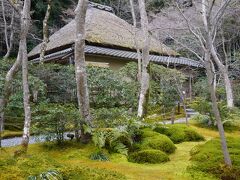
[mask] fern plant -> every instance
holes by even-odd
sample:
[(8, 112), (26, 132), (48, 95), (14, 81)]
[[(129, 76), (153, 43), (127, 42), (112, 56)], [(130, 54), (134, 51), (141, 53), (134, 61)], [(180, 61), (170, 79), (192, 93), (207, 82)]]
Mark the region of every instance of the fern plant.
[(54, 170), (48, 170), (50, 171), (43, 172), (38, 175), (34, 176), (30, 176), (26, 179), (31, 180), (63, 180), (63, 177), (62, 176), (58, 171)]
[(106, 129), (104, 130), (97, 130), (93, 132), (93, 136), (92, 139), (96, 147), (97, 146), (100, 152), (101, 150), (101, 149), (105, 147), (108, 151), (112, 152), (116, 152), (125, 155), (127, 155), (128, 151), (128, 146), (131, 146), (132, 144), (132, 140), (130, 136), (129, 136), (127, 132), (122, 132), (116, 129)]

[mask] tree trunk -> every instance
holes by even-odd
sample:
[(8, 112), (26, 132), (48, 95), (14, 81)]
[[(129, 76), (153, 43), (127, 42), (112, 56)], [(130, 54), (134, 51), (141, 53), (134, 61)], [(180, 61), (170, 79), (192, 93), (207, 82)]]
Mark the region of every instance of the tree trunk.
[(229, 166), (230, 168), (232, 165), (232, 164), (228, 150), (227, 145), (225, 134), (219, 110), (217, 102), (216, 94), (214, 86), (214, 75), (212, 71), (210, 60), (210, 54), (205, 53), (205, 65), (208, 81), (209, 90), (211, 95), (212, 107), (215, 119), (216, 119), (217, 124), (220, 137), (222, 150), (223, 151), (224, 159), (225, 164)]
[(230, 80), (228, 71), (226, 66), (224, 66), (219, 58), (218, 59), (217, 53), (214, 47), (213, 48), (213, 43), (209, 41), (212, 41), (209, 39), (208, 41), (210, 44), (211, 53), (215, 63), (216, 63), (220, 71), (224, 78), (224, 82), (225, 88), (227, 99), (227, 105), (229, 108), (233, 108), (234, 106), (234, 100), (232, 87), (231, 82)]
[(51, 6), (51, 0), (48, 0), (48, 4), (44, 20), (43, 21), (43, 41), (41, 46), (40, 57), (40, 62), (42, 63), (44, 59), (46, 48), (47, 50), (47, 44), (49, 40), (48, 37), (48, 21), (50, 16)]
[(139, 82), (141, 82), (141, 76), (142, 70), (141, 65), (142, 67), (141, 53), (139, 47), (138, 39), (137, 34), (137, 22), (134, 8), (134, 4), (133, 0), (130, 0), (131, 12), (133, 21), (134, 31), (134, 39), (135, 47), (137, 52), (138, 64), (138, 72), (137, 77)]
[(4, 111), (7, 105), (12, 92), (12, 82), (14, 77), (17, 73), (19, 70), (21, 65), (22, 55), (22, 51), (23, 50), (19, 49), (18, 55), (16, 60), (12, 67), (11, 68), (7, 73), (6, 77), (5, 78), (5, 82), (3, 90), (3, 97), (0, 102), (0, 113), (2, 121), (1, 122), (2, 129), (4, 129)]
[(185, 102), (185, 98), (182, 99), (184, 111), (185, 115), (186, 125), (189, 125), (188, 119), (187, 110), (186, 111), (187, 108)]
[(21, 32), (20, 37), (19, 50), (22, 54), (22, 74), (23, 92), (24, 110), (25, 118), (23, 131), (22, 142), (22, 147), (24, 152), (26, 152), (28, 147), (30, 135), (31, 114), (30, 103), (30, 96), (28, 78), (28, 63), (27, 48), (27, 44), (26, 40), (30, 24), (30, 14), (31, 0), (25, 0), (22, 12), (21, 23)]
[(3, 126), (4, 122), (3, 121), (1, 113), (0, 115), (0, 149), (2, 147), (2, 143), (1, 142), (2, 142), (2, 138)]
[(85, 55), (84, 51), (85, 47), (85, 25), (86, 13), (88, 5), (88, 0), (79, 0), (77, 7), (75, 11), (76, 34), (75, 49), (75, 72), (77, 87), (77, 93), (79, 109), (81, 113), (81, 115), (83, 119), (86, 124), (91, 125), (90, 107), (89, 100), (89, 95), (87, 81), (86, 65), (85, 60)]
[[(10, 55), (12, 48), (13, 44), (14, 30), (13, 28), (15, 16), (15, 10), (12, 8), (11, 20), (9, 28), (8, 26), (5, 13), (5, 9), (4, 0), (2, 0), (2, 13), (4, 24), (4, 28), (5, 42), (7, 49), (7, 51), (5, 55), (4, 54), (4, 59), (7, 59)], [(8, 31), (10, 30), (10, 37)]]
[[(212, 23), (208, 13), (207, 10), (208, 9), (206, 0), (202, 0), (202, 17), (205, 31), (206, 37), (206, 43), (212, 56), (214, 61), (219, 69), (221, 73), (224, 77), (224, 81), (226, 94), (227, 98), (227, 105), (229, 108), (233, 108), (234, 106), (234, 101), (233, 92), (227, 68), (227, 65), (225, 66), (218, 56), (215, 45), (214, 44), (214, 32), (213, 34), (212, 30), (217, 27), (211, 26), (214, 22)], [(221, 14), (223, 14), (230, 0), (224, 2), (225, 5), (219, 10)], [(215, 19), (214, 19), (214, 20), (218, 21)], [(214, 25), (217, 26), (217, 25), (218, 24)], [(210, 60), (209, 63), (211, 63)]]
[(172, 110), (171, 117), (171, 124), (174, 124), (175, 118), (175, 105)]
[(149, 46), (150, 42), (149, 42), (148, 23), (148, 19), (145, 7), (145, 3), (144, 0), (138, 0), (140, 12), (141, 20), (141, 28), (143, 33), (144, 39), (143, 47), (142, 52), (142, 72), (140, 92), (138, 108), (138, 117), (142, 118), (143, 117), (146, 115), (147, 111), (148, 102), (149, 96), (149, 83), (150, 79), (149, 72)]

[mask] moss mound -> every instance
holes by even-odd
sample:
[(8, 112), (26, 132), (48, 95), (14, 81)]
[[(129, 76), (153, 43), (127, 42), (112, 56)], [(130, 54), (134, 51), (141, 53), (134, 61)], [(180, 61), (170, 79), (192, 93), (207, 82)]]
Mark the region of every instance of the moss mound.
[(191, 160), (193, 161), (193, 165), (189, 167), (190, 170), (194, 170), (193, 172), (199, 171), (212, 174), (213, 175), (217, 177), (222, 179), (235, 180), (239, 180), (240, 178), (240, 139), (236, 138), (230, 138), (230, 136), (227, 140), (229, 152), (232, 160), (233, 166), (231, 169), (225, 166), (224, 165), (224, 160), (221, 148), (221, 144), (219, 139), (217, 138), (209, 141), (202, 145), (196, 147), (191, 150)]
[(174, 143), (179, 143), (187, 141), (200, 141), (204, 140), (204, 137), (198, 133), (193, 129), (185, 125), (175, 124), (177, 125), (170, 125), (166, 126), (160, 125), (158, 126), (153, 130), (159, 133), (167, 135)]
[(159, 150), (163, 151), (164, 152), (169, 154), (174, 152), (176, 149), (176, 148), (173, 142), (165, 135), (160, 134), (151, 130), (152, 129), (143, 129), (143, 140), (139, 146), (140, 150), (152, 149)]
[(140, 151), (133, 153), (129, 155), (128, 159), (130, 162), (141, 163), (148, 163), (155, 164), (169, 161), (169, 159), (168, 155), (163, 152), (159, 150), (144, 150)]

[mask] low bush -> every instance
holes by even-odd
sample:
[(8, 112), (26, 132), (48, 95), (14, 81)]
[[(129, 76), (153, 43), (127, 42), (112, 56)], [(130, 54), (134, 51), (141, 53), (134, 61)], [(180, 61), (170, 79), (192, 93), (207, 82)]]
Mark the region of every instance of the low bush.
[(165, 162), (169, 161), (169, 159), (168, 155), (163, 152), (159, 150), (143, 150), (141, 151), (140, 151), (133, 153), (129, 155), (128, 159), (130, 162), (141, 163), (149, 163), (153, 164)]
[(234, 138), (231, 137), (227, 138), (228, 148), (232, 160), (233, 166), (233, 168), (229, 168), (225, 166), (224, 165), (224, 160), (221, 148), (221, 144), (219, 139), (217, 138), (209, 141), (202, 145), (200, 145), (194, 148), (191, 152), (191, 161), (193, 161), (193, 165), (189, 166), (189, 170), (199, 171), (212, 174), (217, 177), (223, 179), (240, 179), (240, 139), (238, 138)]
[(154, 131), (158, 132), (158, 133), (167, 135), (174, 143), (180, 143), (186, 141), (200, 141), (204, 140), (204, 137), (191, 128), (185, 125), (181, 125), (177, 124), (179, 125), (172, 125), (166, 126), (160, 125), (155, 128)]
[(194, 115), (191, 119), (191, 121), (192, 121), (197, 124), (204, 125), (211, 125), (212, 123), (212, 122), (209, 116), (208, 115), (196, 114), (198, 115)]

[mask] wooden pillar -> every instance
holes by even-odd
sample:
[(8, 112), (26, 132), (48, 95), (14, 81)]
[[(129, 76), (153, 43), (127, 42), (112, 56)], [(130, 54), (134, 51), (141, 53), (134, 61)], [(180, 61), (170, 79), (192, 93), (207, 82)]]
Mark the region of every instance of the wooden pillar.
[(190, 103), (192, 100), (192, 84), (193, 78), (191, 74), (189, 77), (189, 95)]

